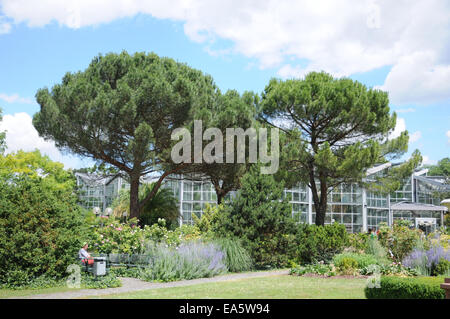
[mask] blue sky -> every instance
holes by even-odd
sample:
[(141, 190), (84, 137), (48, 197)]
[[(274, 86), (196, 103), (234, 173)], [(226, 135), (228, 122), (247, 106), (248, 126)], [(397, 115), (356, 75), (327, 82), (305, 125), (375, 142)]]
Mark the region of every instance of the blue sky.
[(321, 1), (268, 1), (262, 5), (255, 1), (203, 2), (161, 2), (157, 4), (130, 0), (105, 1), (101, 0), (61, 2), (50, 0), (37, 6), (37, 1), (17, 0), (0, 0), (0, 105), (4, 117), (0, 130), (7, 130), (8, 151), (40, 149), (54, 160), (62, 161), (67, 167), (78, 167), (91, 164), (91, 162), (61, 153), (52, 142), (42, 140), (31, 125), (31, 116), (40, 109), (34, 98), (37, 89), (59, 83), (64, 73), (85, 69), (93, 57), (100, 53), (150, 51), (176, 59), (213, 76), (217, 85), (224, 91), (228, 89), (262, 91), (271, 77), (287, 78), (302, 77), (309, 71), (324, 70), (336, 76), (348, 76), (369, 86), (389, 91), (392, 110), (397, 112), (399, 120), (394, 135), (407, 128), (410, 134), (409, 154), (418, 147), (428, 164), (450, 155), (450, 10), (447, 1), (416, 1), (412, 4), (400, 1), (394, 4), (384, 1), (341, 1), (336, 8), (336, 2)]

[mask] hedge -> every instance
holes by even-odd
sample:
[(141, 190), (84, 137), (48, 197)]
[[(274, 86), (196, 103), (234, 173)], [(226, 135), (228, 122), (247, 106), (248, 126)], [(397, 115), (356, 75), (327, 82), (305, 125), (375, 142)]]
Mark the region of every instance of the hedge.
[(405, 277), (383, 276), (380, 282), (380, 288), (373, 288), (365, 287), (365, 296), (369, 299), (445, 299), (445, 291), (440, 288), (440, 284), (444, 283), (444, 277)]

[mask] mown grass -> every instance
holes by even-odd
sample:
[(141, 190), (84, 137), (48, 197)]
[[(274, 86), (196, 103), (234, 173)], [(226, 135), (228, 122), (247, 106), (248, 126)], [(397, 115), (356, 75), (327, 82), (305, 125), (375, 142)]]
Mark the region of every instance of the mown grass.
[(232, 280), (224, 282), (208, 283), (183, 287), (163, 288), (139, 291), (132, 293), (115, 294), (111, 295), (97, 296), (94, 298), (107, 298), (154, 299), (208, 299), (221, 298), (228, 299), (232, 298), (241, 299), (245, 298), (256, 299), (262, 298), (271, 299), (365, 299), (364, 288), (367, 280), (358, 278), (349, 279), (341, 278), (326, 278), (304, 277), (282, 275), (269, 277)]
[(78, 290), (78, 289), (73, 288), (69, 288), (66, 286), (59, 286), (57, 287), (46, 288), (38, 289), (22, 289), (18, 290), (8, 289), (0, 289), (0, 299), (12, 298), (23, 297), (32, 295), (43, 294), (47, 294), (63, 292)]

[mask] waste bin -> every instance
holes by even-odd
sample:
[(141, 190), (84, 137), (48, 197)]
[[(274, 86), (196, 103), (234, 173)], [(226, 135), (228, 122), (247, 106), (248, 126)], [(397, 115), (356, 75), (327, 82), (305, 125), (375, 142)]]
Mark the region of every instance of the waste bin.
[(102, 276), (106, 275), (106, 257), (94, 257), (93, 274), (95, 276)]

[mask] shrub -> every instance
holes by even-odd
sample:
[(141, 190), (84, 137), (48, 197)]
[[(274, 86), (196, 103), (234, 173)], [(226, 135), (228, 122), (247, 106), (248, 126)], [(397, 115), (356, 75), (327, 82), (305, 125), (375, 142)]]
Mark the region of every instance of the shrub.
[(416, 244), (420, 237), (421, 232), (416, 229), (412, 229), (408, 226), (410, 221), (404, 220), (399, 220), (394, 222), (394, 226), (390, 227), (385, 224), (380, 223), (380, 229), (378, 238), (382, 246), (392, 253), (392, 258), (396, 261), (402, 261), (414, 248)]
[(186, 279), (191, 279), (209, 277), (224, 273), (227, 269), (224, 263), (224, 253), (215, 245), (211, 243), (191, 242), (175, 248), (160, 244), (154, 245), (149, 245), (148, 249), (146, 253), (152, 257), (151, 263), (147, 267), (143, 268), (140, 274), (140, 278), (147, 281), (161, 281), (165, 282)]
[(406, 266), (410, 268), (415, 269), (422, 275), (430, 275), (434, 276), (444, 274), (448, 271), (445, 268), (446, 262), (450, 262), (450, 251), (446, 250), (440, 246), (436, 245), (426, 250), (422, 248), (416, 248), (409, 254), (404, 258), (403, 263)]
[(366, 254), (350, 253), (343, 253), (334, 256), (333, 261), (334, 265), (339, 268), (345, 263), (350, 264), (350, 260), (352, 260), (351, 264), (353, 265), (353, 260), (354, 262), (354, 269), (360, 269), (366, 267), (370, 265), (378, 264), (377, 260), (374, 256)]
[(437, 264), (432, 268), (432, 275), (437, 276), (441, 275), (445, 275), (448, 276), (450, 271), (450, 261), (447, 260), (443, 258), (441, 258)]
[(365, 287), (365, 294), (368, 299), (445, 299), (445, 294), (444, 290), (440, 288), (440, 284), (444, 282), (443, 277), (411, 277), (403, 278), (405, 277), (382, 276), (380, 280), (380, 288), (373, 288)]
[(367, 241), (367, 246), (364, 253), (374, 256), (374, 257), (379, 265), (384, 264), (389, 264), (389, 260), (387, 256), (387, 252), (386, 250), (380, 243), (376, 238), (368, 238)]
[(150, 226), (146, 225), (142, 227), (136, 225), (136, 219), (129, 220), (126, 224), (112, 218), (103, 218), (104, 227), (100, 225), (102, 219), (97, 219), (96, 223), (93, 227), (94, 231), (90, 235), (91, 246), (96, 252), (105, 253), (142, 254), (145, 250), (145, 242), (149, 240), (158, 243), (163, 243), (167, 245), (175, 247), (181, 244), (182, 242), (193, 241), (200, 239), (200, 233), (195, 227), (188, 225), (184, 225), (173, 230), (168, 230), (165, 226), (165, 219), (159, 219), (157, 224)]
[(104, 276), (100, 276), (96, 277), (88, 273), (82, 273), (81, 278), (81, 287), (84, 288), (93, 289), (97, 289), (112, 288), (121, 287), (122, 285), (121, 281), (118, 279), (114, 273), (110, 273)]
[(364, 251), (366, 250), (368, 245), (369, 235), (366, 233), (351, 233), (348, 235), (349, 241), (349, 247), (356, 251)]
[(0, 283), (6, 283), (10, 286), (23, 286), (29, 284), (35, 278), (42, 277), (59, 279), (66, 275), (66, 267), (73, 263), (80, 247), (83, 235), (86, 231), (83, 222), (83, 217), (81, 211), (76, 203), (76, 198), (69, 188), (52, 187), (40, 177), (31, 178), (23, 174), (17, 174), (12, 176), (0, 178)]
[(225, 264), (230, 272), (241, 272), (250, 270), (252, 266), (252, 261), (250, 256), (248, 252), (243, 248), (239, 239), (223, 238), (225, 239), (218, 239), (214, 241), (221, 250), (225, 255)]
[(293, 275), (302, 276), (306, 274), (315, 274), (329, 277), (332, 276), (336, 275), (336, 274), (335, 270), (332, 265), (321, 263), (314, 263), (316, 264), (311, 264), (303, 266), (298, 266), (291, 268), (290, 273), (290, 275)]
[(344, 225), (336, 223), (329, 225), (321, 226), (305, 224), (300, 224), (299, 227), (296, 240), (297, 244), (297, 257), (300, 262), (304, 264), (320, 261), (330, 261), (334, 255), (341, 252), (348, 244), (348, 234)]
[(283, 267), (288, 265), (288, 261), (294, 257), (295, 247), (295, 233), (296, 229), (292, 214), (291, 206), (287, 200), (281, 200), (283, 192), (283, 183), (276, 183), (272, 175), (261, 175), (256, 165), (242, 178), (242, 186), (236, 198), (224, 210), (214, 225), (214, 231), (219, 237), (240, 238), (243, 246), (250, 254), (254, 263), (257, 268)]

